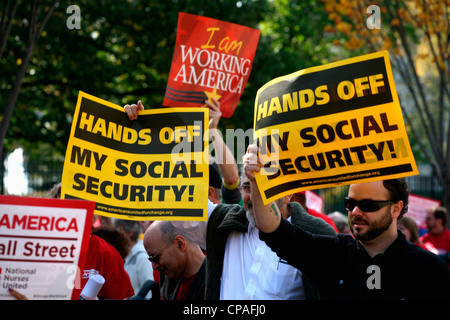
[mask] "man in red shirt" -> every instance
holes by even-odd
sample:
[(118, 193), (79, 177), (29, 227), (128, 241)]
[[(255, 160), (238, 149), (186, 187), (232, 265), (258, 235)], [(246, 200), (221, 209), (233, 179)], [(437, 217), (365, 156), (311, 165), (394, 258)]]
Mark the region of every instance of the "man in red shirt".
[(124, 262), (117, 250), (104, 240), (92, 234), (89, 241), (89, 246), (84, 269), (81, 273), (81, 279), (79, 288), (75, 288), (76, 292), (76, 297), (78, 297), (88, 280), (90, 274), (101, 274), (105, 279), (105, 283), (100, 291), (98, 295), (99, 299), (126, 299), (134, 295), (134, 291), (129, 277), (124, 268)]
[(432, 207), (427, 210), (426, 223), (428, 231), (430, 231), (420, 238), (423, 243), (429, 243), (433, 244), (438, 251), (438, 255), (444, 258), (449, 265), (450, 265), (449, 257), (450, 253), (450, 231), (446, 228), (447, 220), (447, 213), (446, 208), (442, 207)]
[[(73, 297), (78, 298), (86, 284), (91, 274), (101, 274), (105, 279), (105, 283), (100, 291), (98, 295), (98, 299), (126, 299), (134, 295), (134, 291), (128, 274), (124, 268), (124, 261), (116, 249), (111, 245), (101, 238), (91, 234), (89, 241), (88, 251), (84, 268), (81, 272), (80, 277), (80, 283), (74, 287)], [(60, 198), (61, 192), (61, 182), (55, 185), (49, 192), (47, 197), (52, 198)]]

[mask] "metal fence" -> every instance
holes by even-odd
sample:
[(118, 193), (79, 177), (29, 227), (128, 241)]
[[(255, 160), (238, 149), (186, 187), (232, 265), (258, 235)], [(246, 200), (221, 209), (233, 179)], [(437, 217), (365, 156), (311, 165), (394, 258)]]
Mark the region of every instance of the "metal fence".
[[(59, 161), (47, 162), (40, 162), (39, 160), (24, 163), (24, 167), (28, 180), (28, 196), (43, 196), (51, 189), (53, 185), (61, 181), (63, 168), (63, 162)], [(443, 192), (438, 180), (432, 176), (419, 175), (415, 176), (407, 177), (408, 182), (412, 193), (421, 196), (438, 200), (442, 200)], [(339, 211), (345, 214), (347, 213), (343, 204), (343, 199), (347, 194), (348, 190), (348, 186), (333, 187), (335, 188), (318, 189), (313, 191), (324, 199), (323, 213), (330, 213), (335, 211)]]

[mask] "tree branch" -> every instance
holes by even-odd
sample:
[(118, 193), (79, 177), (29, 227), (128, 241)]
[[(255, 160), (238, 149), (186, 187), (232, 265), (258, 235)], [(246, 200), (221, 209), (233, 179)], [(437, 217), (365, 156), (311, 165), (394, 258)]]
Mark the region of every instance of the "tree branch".
[(5, 1), (1, 19), (0, 30), (0, 61), (8, 39), (12, 24), (16, 11), (18, 3), (18, 0), (13, 2), (13, 6), (8, 16), (7, 14), (9, 10), (9, 1)]

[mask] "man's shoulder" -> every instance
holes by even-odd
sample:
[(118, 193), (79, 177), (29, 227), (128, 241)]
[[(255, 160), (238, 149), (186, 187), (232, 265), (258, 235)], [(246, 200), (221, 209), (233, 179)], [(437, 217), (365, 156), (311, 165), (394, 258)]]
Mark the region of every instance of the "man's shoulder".
[(212, 222), (211, 221), (211, 218), (215, 220), (219, 220), (222, 221), (225, 217), (229, 215), (233, 216), (238, 216), (244, 214), (245, 216), (245, 208), (242, 206), (238, 204), (226, 204), (222, 203), (217, 205), (216, 206), (212, 212), (210, 218), (208, 219), (208, 223)]
[(434, 266), (441, 267), (446, 267), (445, 263), (435, 254), (425, 249), (418, 245), (405, 240), (404, 243), (404, 257), (408, 260), (421, 268), (428, 266), (430, 267)]
[(225, 227), (230, 226), (234, 226), (237, 224), (242, 226), (247, 225), (248, 221), (246, 217), (245, 208), (238, 204), (218, 204), (213, 211), (210, 216), (208, 220), (208, 229), (212, 228), (216, 229), (220, 226)]
[(446, 228), (444, 232), (445, 235), (448, 240), (450, 241), (450, 230)]

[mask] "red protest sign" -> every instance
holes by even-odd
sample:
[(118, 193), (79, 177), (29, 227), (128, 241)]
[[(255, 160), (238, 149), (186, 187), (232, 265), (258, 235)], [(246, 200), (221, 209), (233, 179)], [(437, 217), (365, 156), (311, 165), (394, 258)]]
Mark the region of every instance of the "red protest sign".
[(173, 107), (197, 107), (204, 104), (205, 100), (220, 99), (222, 116), (227, 118), (231, 117), (242, 94), (250, 74), (255, 53), (260, 34), (259, 30), (210, 18), (179, 12), (178, 29), (174, 53), (163, 105)]
[(83, 270), (88, 252), (89, 239), (92, 225), (95, 202), (89, 201), (37, 198), (1, 195), (0, 200), (0, 300), (13, 299), (7, 288), (15, 289), (25, 296), (30, 300), (40, 300), (44, 299), (59, 300), (78, 299), (74, 289), (80, 289), (80, 270)]

